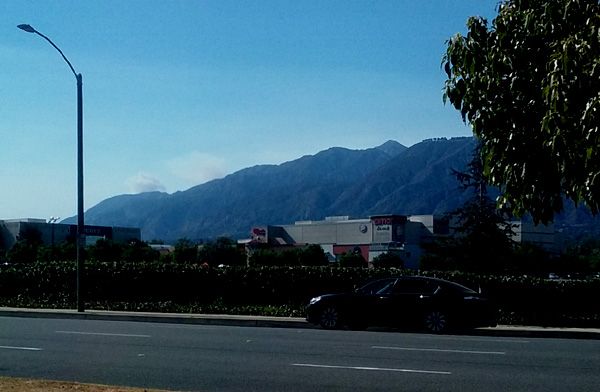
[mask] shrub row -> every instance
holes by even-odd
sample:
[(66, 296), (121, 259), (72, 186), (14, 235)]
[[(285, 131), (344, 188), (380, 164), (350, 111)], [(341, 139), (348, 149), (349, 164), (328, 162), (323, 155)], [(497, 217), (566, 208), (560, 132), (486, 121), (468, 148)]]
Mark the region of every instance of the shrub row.
[[(211, 268), (198, 264), (107, 262), (87, 262), (82, 277), (83, 294), (88, 307), (121, 310), (229, 313), (302, 316), (303, 307), (311, 297), (324, 293), (350, 290), (371, 279), (379, 277), (415, 273), (407, 270), (324, 267), (237, 267)], [(501, 323), (574, 326), (600, 326), (600, 302), (596, 300), (600, 293), (600, 279), (580, 281), (554, 281), (525, 276), (505, 276), (483, 275), (455, 272), (421, 272), (422, 275), (437, 277), (458, 282), (484, 293), (497, 303), (501, 309)], [(1, 266), (0, 271), (0, 305), (67, 308), (75, 308), (76, 267), (74, 262), (52, 262)]]
[[(152, 262), (148, 263), (106, 262), (87, 262), (81, 279), (86, 301), (163, 301), (211, 303), (220, 298), (227, 304), (276, 304), (305, 303), (310, 297), (325, 292), (350, 290), (358, 284), (376, 276), (391, 275), (391, 270), (371, 270), (359, 268), (303, 267), (236, 267), (212, 268), (199, 264), (183, 264)], [(74, 262), (39, 263), (17, 264), (0, 268), (0, 298), (8, 299), (17, 295), (44, 298), (65, 298), (74, 297), (76, 280), (76, 268)]]

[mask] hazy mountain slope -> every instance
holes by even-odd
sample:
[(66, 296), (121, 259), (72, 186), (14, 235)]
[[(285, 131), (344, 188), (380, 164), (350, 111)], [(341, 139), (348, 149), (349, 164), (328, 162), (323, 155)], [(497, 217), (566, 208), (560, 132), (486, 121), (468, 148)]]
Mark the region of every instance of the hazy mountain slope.
[(254, 224), (285, 223), (301, 219), (322, 219), (344, 189), (362, 180), (396, 154), (407, 149), (396, 142), (388, 142), (381, 146), (365, 150), (350, 150), (342, 148), (332, 148), (312, 156), (307, 156), (279, 165), (263, 165), (241, 170), (222, 179), (216, 180), (170, 195), (159, 193), (119, 196), (103, 201), (86, 212), (86, 224), (140, 226), (144, 239), (162, 238), (170, 240), (183, 237), (194, 238), (204, 238), (222, 235), (244, 236)]
[[(143, 224), (148, 224), (155, 215), (154, 212), (163, 209), (170, 197), (170, 194), (159, 192), (149, 192), (133, 195), (122, 195), (113, 197), (105, 200), (85, 212), (86, 224), (142, 227)], [(76, 219), (73, 217), (65, 220), (65, 223), (75, 223)]]
[[(378, 200), (367, 212), (372, 214), (376, 211), (393, 211), (403, 214), (421, 214), (444, 213), (457, 208), (468, 196), (459, 190), (459, 184), (452, 172), (453, 170), (464, 171), (472, 158), (475, 142), (473, 138), (455, 138), (444, 142), (436, 141), (426, 141), (417, 145), (412, 149), (390, 161), (380, 170), (374, 180), (380, 183), (392, 182), (395, 186), (392, 192)], [(410, 179), (402, 175), (402, 167), (412, 167)]]
[(446, 212), (455, 208), (464, 200), (464, 195), (458, 189), (458, 184), (451, 170), (464, 170), (472, 155), (474, 144), (473, 138), (456, 138), (448, 140), (430, 140), (417, 144), (396, 156), (377, 169), (363, 182), (356, 184), (342, 193), (332, 208), (340, 210), (347, 209), (348, 213), (363, 215), (387, 213), (412, 214), (426, 214)]
[[(460, 206), (467, 197), (459, 188), (451, 169), (464, 170), (472, 155), (474, 144), (474, 138), (456, 138), (448, 140), (444, 139), (427, 140), (407, 148), (391, 140), (378, 147), (364, 150), (352, 150), (336, 147), (278, 165), (261, 165), (241, 170), (221, 179), (211, 181), (174, 194), (156, 192), (112, 197), (86, 211), (86, 224), (141, 227), (144, 240), (161, 239), (171, 242), (184, 237), (192, 239), (209, 238), (225, 235), (237, 238), (246, 237), (251, 227), (257, 225), (292, 223), (298, 220), (315, 220), (334, 215), (348, 215), (356, 217), (390, 213), (403, 214), (427, 214), (448, 212)], [(585, 237), (598, 232), (600, 218), (592, 218), (586, 208), (567, 203), (564, 213), (557, 215), (555, 225), (559, 231), (570, 237)], [(74, 223), (76, 219), (71, 218), (65, 221)]]

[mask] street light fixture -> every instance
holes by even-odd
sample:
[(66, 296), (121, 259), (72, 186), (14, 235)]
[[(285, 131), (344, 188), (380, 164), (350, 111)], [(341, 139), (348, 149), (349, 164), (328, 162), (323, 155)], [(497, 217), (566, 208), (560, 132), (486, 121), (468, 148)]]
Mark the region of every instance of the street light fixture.
[(76, 286), (77, 308), (77, 312), (84, 312), (84, 304), (81, 287), (82, 273), (84, 262), (84, 247), (85, 243), (84, 220), (83, 185), (83, 110), (82, 87), (82, 74), (76, 72), (72, 65), (60, 49), (46, 36), (39, 32), (31, 26), (27, 24), (21, 24), (16, 27), (26, 32), (37, 34), (43, 38), (48, 42), (57, 50), (68, 65), (75, 77), (77, 82), (77, 250), (76, 273)]

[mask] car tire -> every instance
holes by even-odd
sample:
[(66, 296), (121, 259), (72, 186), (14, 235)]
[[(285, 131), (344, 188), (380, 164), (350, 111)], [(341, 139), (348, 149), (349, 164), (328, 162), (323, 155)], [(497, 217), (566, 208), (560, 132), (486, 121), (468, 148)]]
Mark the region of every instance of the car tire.
[(340, 317), (338, 309), (334, 306), (327, 306), (321, 310), (319, 318), (319, 323), (322, 328), (327, 329), (338, 329), (340, 326)]
[(425, 329), (432, 333), (442, 333), (448, 329), (448, 318), (446, 313), (442, 311), (438, 310), (432, 310), (425, 313), (424, 320), (423, 319)]

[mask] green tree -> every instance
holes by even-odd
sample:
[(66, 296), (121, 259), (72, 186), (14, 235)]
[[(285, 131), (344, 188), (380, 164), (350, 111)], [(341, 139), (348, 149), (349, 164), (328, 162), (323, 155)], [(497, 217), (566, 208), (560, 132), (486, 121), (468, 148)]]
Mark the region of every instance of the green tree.
[(133, 262), (147, 262), (158, 261), (160, 257), (160, 253), (149, 246), (146, 242), (138, 240), (133, 240), (122, 248), (122, 256), (123, 260)]
[(388, 268), (392, 267), (397, 268), (404, 268), (404, 262), (401, 257), (401, 256), (395, 253), (391, 252), (386, 252), (379, 255), (374, 258), (372, 263), (375, 268)]
[(249, 262), (253, 266), (259, 265), (272, 266), (320, 266), (329, 265), (329, 260), (320, 245), (316, 244), (312, 244), (302, 248), (285, 248), (275, 249), (266, 247), (261, 249), (255, 249), (251, 254)]
[(9, 250), (6, 255), (7, 260), (12, 263), (31, 263), (38, 260), (38, 253), (43, 246), (42, 234), (39, 230), (32, 228), (25, 228), (17, 237), (17, 241)]
[(301, 250), (298, 256), (298, 263), (303, 266), (321, 266), (328, 265), (329, 261), (324, 251), (320, 245), (316, 244), (312, 244)]
[(260, 265), (267, 266), (298, 266), (301, 252), (301, 250), (296, 248), (291, 249), (280, 250), (268, 249), (259, 249), (253, 252), (250, 258), (249, 262), (251, 266), (256, 266)]
[(469, 266), (465, 265), (461, 245), (455, 238), (449, 237), (443, 237), (441, 238), (437, 238), (433, 241), (422, 244), (421, 246), (424, 252), (420, 260), (420, 268), (424, 270), (468, 270)]
[(9, 262), (14, 263), (32, 263), (37, 261), (37, 256), (39, 248), (32, 244), (25, 241), (17, 241), (6, 254), (6, 258)]
[(98, 239), (94, 245), (88, 247), (87, 251), (87, 255), (89, 259), (104, 262), (112, 262), (122, 260), (124, 251), (123, 246), (119, 244), (115, 244), (112, 240), (104, 239)]
[(499, 271), (508, 268), (514, 248), (512, 224), (508, 221), (506, 211), (498, 210), (495, 202), (489, 197), (486, 182), (483, 173), (483, 164), (478, 146), (465, 172), (453, 171), (463, 191), (472, 193), (465, 203), (458, 209), (450, 213), (450, 220), (454, 222), (456, 232), (452, 238), (444, 238), (424, 246), (427, 255), (422, 261), (422, 266), (427, 269), (457, 269), (467, 271)]
[(349, 251), (340, 256), (338, 263), (340, 267), (367, 267), (367, 262), (363, 257), (359, 248)]
[(249, 260), (249, 266), (259, 266), (263, 265), (268, 266), (272, 266), (279, 265), (278, 253), (270, 249), (256, 249), (251, 253)]
[(198, 251), (198, 260), (203, 263), (205, 262), (211, 265), (218, 265), (222, 264), (227, 265), (246, 265), (246, 256), (244, 252), (238, 248), (237, 243), (232, 239), (225, 237), (219, 237), (216, 241), (203, 244)]
[(196, 263), (198, 259), (198, 249), (197, 245), (190, 240), (186, 238), (182, 238), (177, 241), (174, 247), (173, 256), (173, 260), (178, 263)]
[(594, 238), (585, 238), (577, 243), (569, 246), (564, 257), (570, 261), (569, 265), (571, 269), (569, 272), (578, 271), (576, 272), (588, 271), (592, 271), (596, 272), (600, 271), (600, 239)]
[(464, 121), (470, 124), (474, 133), (481, 140), (486, 179), (501, 189), (500, 204), (509, 206), (518, 215), (528, 211), (536, 222), (549, 222), (563, 207), (563, 195), (577, 203), (584, 202), (595, 215), (600, 209), (600, 5), (597, 0), (505, 0), (500, 3), (497, 15), (490, 26), (484, 18), (472, 17), (467, 22), (468, 32), (466, 36), (458, 34), (450, 39), (442, 63), (448, 77), (444, 91), (444, 103), (448, 100), (461, 114)]
[(511, 259), (511, 263), (507, 267), (514, 272), (523, 272), (536, 274), (545, 273), (554, 272), (558, 272), (556, 269), (556, 264), (545, 250), (533, 244), (527, 243), (523, 243), (516, 246), (515, 249), (514, 255)]
[(507, 219), (507, 211), (498, 210), (495, 202), (489, 197), (486, 180), (483, 174), (483, 162), (481, 158), (480, 144), (474, 150), (472, 159), (467, 168), (466, 172), (455, 171), (454, 173), (460, 183), (462, 189), (467, 192), (471, 192), (471, 196), (462, 207), (452, 213), (457, 224), (456, 228), (458, 244), (463, 250), (463, 263), (471, 270), (482, 270), (495, 271), (504, 269), (511, 255), (514, 245), (512, 238), (513, 232), (511, 223)]
[(0, 226), (0, 263), (4, 263), (6, 258), (6, 252), (5, 245), (2, 233), (2, 229)]
[[(54, 259), (64, 261), (75, 261), (77, 256), (77, 245), (75, 236), (69, 236), (66, 240), (54, 247), (53, 251)], [(87, 248), (85, 248), (83, 252), (87, 252)]]

